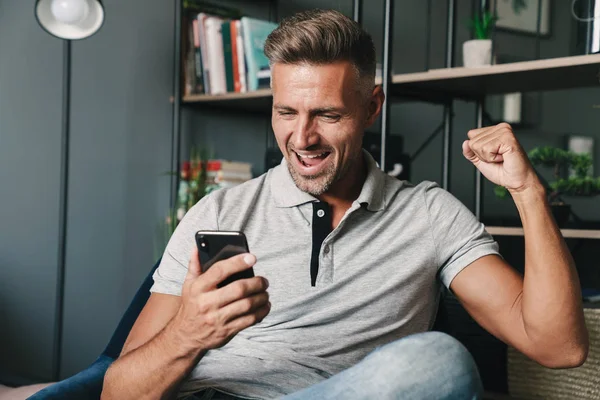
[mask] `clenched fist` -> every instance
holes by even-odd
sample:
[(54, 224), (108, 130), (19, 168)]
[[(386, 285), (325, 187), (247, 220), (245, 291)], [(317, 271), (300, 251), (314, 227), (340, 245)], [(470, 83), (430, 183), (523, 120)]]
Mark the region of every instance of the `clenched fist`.
[(506, 123), (502, 123), (495, 126), (475, 129), (468, 132), (469, 139), (464, 142), (462, 147), (464, 156), (489, 180), (495, 184), (503, 186), (512, 192), (519, 192), (540, 184), (539, 180), (526, 154), (517, 140), (510, 125)]

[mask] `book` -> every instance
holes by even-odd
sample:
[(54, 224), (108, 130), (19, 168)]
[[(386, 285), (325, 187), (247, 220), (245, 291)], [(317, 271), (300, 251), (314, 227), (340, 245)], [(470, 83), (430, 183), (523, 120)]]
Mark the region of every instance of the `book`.
[(268, 35), (278, 26), (275, 23), (242, 16), (241, 21), (243, 31), (244, 45), (247, 67), (247, 79), (248, 89), (253, 91), (262, 88), (266, 88), (270, 86), (270, 69), (269, 62), (264, 52), (264, 46)]
[(199, 36), (199, 24), (197, 18), (192, 19), (193, 46), (194, 62), (194, 76), (192, 79), (194, 82), (193, 93), (204, 93), (203, 80), (203, 66), (202, 62), (200, 45)]
[(198, 36), (200, 48), (201, 56), (201, 60), (203, 67), (203, 88), (205, 94), (211, 94), (210, 79), (210, 66), (208, 62), (208, 52), (205, 31), (206, 33), (205, 22), (208, 14), (202, 12), (197, 15), (198, 27)]
[(246, 66), (244, 46), (243, 39), (243, 30), (242, 25), (240, 20), (235, 20), (236, 40), (237, 59), (238, 69), (238, 73), (240, 88), (240, 92), (243, 93), (247, 92)]
[(239, 65), (237, 43), (237, 21), (231, 21), (230, 25), (231, 45), (232, 66), (233, 72), (233, 78), (234, 92), (239, 93), (241, 92), (241, 86), (239, 72)]
[(232, 187), (240, 184), (252, 179), (251, 167), (253, 166), (249, 163), (233, 161), (219, 160), (208, 160), (206, 167), (206, 189), (208, 193), (218, 189)]
[(221, 18), (209, 16), (205, 20), (205, 29), (207, 53), (207, 59), (210, 70), (209, 78), (210, 82), (210, 94), (223, 94), (227, 91), (225, 75), (225, 69), (223, 49), (222, 30), (221, 26), (223, 21)]
[(224, 70), (226, 85), (226, 92), (234, 92), (234, 79), (233, 60), (232, 41), (233, 39), (231, 33), (231, 21), (226, 21), (221, 24), (222, 43), (223, 47), (224, 63)]
[(182, 81), (181, 79), (182, 86), (181, 88), (183, 95), (189, 95), (195, 93), (195, 69), (194, 52), (195, 50), (193, 44), (194, 40), (194, 36), (192, 20), (196, 17), (191, 14), (185, 13), (182, 17), (182, 47), (181, 51), (182, 59), (181, 67)]
[(252, 164), (244, 162), (236, 161), (230, 161), (217, 159), (215, 160), (209, 160), (207, 164), (207, 168), (208, 170), (229, 172), (244, 173), (252, 174), (251, 173)]

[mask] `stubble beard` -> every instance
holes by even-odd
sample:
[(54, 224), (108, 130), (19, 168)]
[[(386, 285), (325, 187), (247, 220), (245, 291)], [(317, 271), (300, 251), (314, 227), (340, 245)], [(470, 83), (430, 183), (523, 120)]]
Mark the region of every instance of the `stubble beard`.
[[(327, 167), (317, 175), (311, 176), (306, 176), (299, 173), (294, 167), (291, 162), (287, 162), (288, 169), (295, 184), (299, 189), (313, 196), (319, 196), (329, 191), (334, 183), (338, 181), (345, 176), (351, 165), (355, 160), (351, 159), (344, 165), (337, 168), (335, 164), (335, 160), (329, 161)], [(295, 151), (288, 149), (290, 157), (297, 157)], [(333, 157), (333, 150), (329, 156), (329, 157)]]

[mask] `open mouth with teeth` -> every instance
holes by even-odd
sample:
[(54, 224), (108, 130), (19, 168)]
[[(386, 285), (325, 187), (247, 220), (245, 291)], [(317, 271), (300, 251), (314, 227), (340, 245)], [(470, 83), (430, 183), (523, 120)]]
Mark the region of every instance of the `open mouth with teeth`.
[(300, 154), (295, 152), (298, 160), (303, 166), (308, 168), (315, 167), (322, 163), (330, 154), (330, 152), (313, 153), (305, 154)]

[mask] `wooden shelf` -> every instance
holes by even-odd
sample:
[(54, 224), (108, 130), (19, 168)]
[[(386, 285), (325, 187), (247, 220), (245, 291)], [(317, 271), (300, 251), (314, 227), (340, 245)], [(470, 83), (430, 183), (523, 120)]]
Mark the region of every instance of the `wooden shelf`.
[[(403, 96), (420, 98), (424, 100), (434, 100), (455, 97), (466, 99), (472, 99), (491, 94), (564, 89), (582, 87), (600, 87), (600, 54), (596, 54), (513, 63), (501, 64), (479, 68), (461, 68), (439, 69), (416, 73), (393, 75), (391, 93), (395, 96)], [(184, 105), (199, 105), (238, 109), (270, 111), (272, 103), (271, 89), (262, 89), (257, 91), (242, 93), (230, 93), (219, 95), (193, 95), (183, 97)], [(382, 81), (378, 79), (378, 84)]]
[[(600, 239), (600, 230), (593, 230), (571, 229), (561, 229), (561, 232), (564, 238), (570, 238), (593, 239)], [(517, 227), (507, 227), (489, 226), (485, 228), (491, 235), (500, 236), (524, 236), (523, 228)]]
[(208, 106), (253, 111), (270, 112), (272, 104), (272, 94), (270, 89), (260, 89), (260, 90), (243, 93), (230, 93), (215, 95), (194, 95), (184, 96), (182, 100), (184, 105)]
[(464, 68), (438, 69), (425, 72), (396, 75), (392, 78), (394, 94), (400, 95), (405, 94), (437, 96), (451, 96), (469, 99), (491, 94), (563, 89), (582, 87), (600, 87), (600, 54), (594, 54), (514, 63), (500, 64), (487, 67), (475, 68)]

